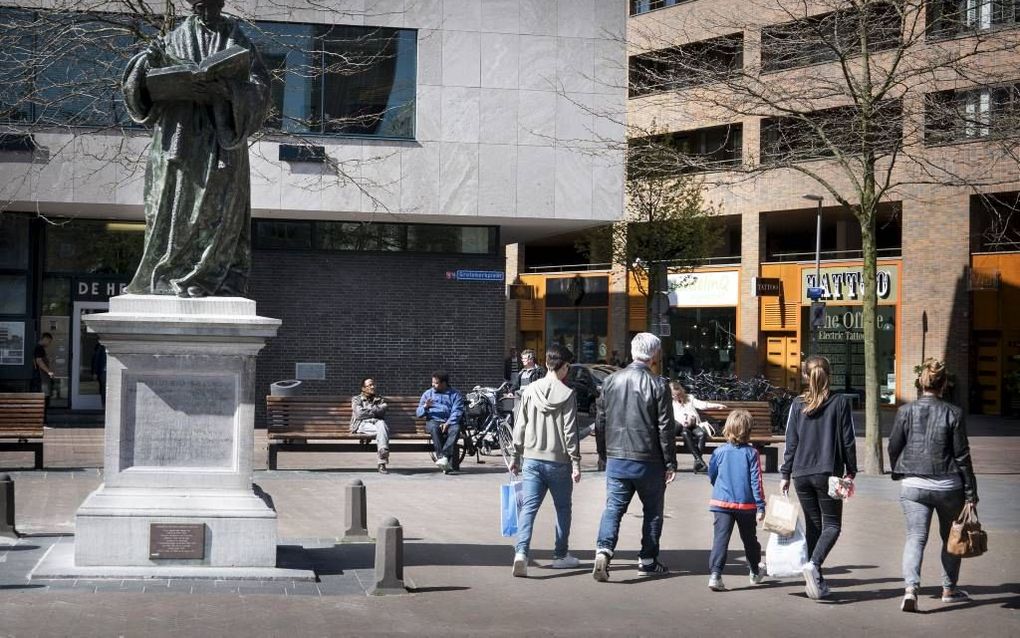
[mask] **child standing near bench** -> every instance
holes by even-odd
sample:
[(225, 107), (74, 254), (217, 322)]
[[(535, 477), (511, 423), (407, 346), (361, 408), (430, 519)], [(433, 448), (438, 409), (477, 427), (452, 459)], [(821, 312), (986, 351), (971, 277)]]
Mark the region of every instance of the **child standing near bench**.
[(728, 442), (716, 449), (710, 459), (708, 473), (713, 489), (710, 507), (714, 517), (714, 538), (709, 563), (710, 571), (709, 588), (715, 591), (725, 591), (722, 575), (727, 559), (727, 551), (734, 524), (738, 527), (739, 532), (750, 568), (749, 580), (752, 585), (760, 583), (763, 577), (760, 571), (761, 548), (756, 535), (756, 524), (764, 518), (765, 508), (761, 465), (758, 451), (749, 444), (753, 418), (747, 410), (737, 409), (729, 414), (722, 432)]

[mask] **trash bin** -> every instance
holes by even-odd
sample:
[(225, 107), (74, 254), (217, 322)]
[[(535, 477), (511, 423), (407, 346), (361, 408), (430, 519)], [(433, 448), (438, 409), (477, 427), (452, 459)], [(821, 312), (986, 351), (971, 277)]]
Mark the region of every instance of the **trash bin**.
[(300, 387), (303, 381), (294, 379), (283, 380), (272, 383), (270, 387), (270, 392), (271, 396), (295, 396), (300, 394)]

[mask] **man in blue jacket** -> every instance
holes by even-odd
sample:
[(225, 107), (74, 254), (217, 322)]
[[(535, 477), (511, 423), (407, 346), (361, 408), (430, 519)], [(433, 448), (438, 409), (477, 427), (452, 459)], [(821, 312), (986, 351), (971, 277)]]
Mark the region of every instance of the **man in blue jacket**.
[(431, 387), (422, 394), (416, 413), (418, 417), (426, 419), (426, 430), (431, 435), (436, 455), (435, 464), (446, 473), (459, 470), (459, 462), (456, 447), (464, 412), (463, 396), (459, 392), (449, 386), (449, 375), (444, 371), (440, 370), (433, 373)]

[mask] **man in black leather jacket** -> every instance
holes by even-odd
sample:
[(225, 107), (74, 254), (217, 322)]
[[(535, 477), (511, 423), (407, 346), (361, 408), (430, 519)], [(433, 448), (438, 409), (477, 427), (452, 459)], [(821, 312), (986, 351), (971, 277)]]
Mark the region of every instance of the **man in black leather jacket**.
[(603, 382), (596, 419), (596, 431), (604, 436), (607, 453), (606, 478), (607, 491), (605, 508), (598, 533), (596, 560), (592, 576), (602, 583), (609, 579), (608, 567), (616, 547), (620, 522), (636, 492), (642, 503), (644, 516), (640, 556), (639, 575), (650, 576), (668, 573), (668, 568), (658, 561), (663, 515), (664, 487), (674, 479), (676, 467), (675, 441), (676, 427), (673, 417), (670, 392), (667, 381), (651, 371), (650, 366), (661, 357), (661, 341), (651, 333), (638, 333), (631, 342), (633, 363), (624, 369), (612, 374)]

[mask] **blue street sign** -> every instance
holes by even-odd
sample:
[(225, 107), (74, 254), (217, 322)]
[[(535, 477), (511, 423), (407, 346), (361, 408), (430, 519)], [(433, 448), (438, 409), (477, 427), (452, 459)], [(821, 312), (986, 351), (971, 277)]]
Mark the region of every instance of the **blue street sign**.
[(505, 277), (504, 271), (492, 270), (457, 270), (455, 273), (455, 279), (459, 281), (503, 281)]

